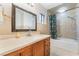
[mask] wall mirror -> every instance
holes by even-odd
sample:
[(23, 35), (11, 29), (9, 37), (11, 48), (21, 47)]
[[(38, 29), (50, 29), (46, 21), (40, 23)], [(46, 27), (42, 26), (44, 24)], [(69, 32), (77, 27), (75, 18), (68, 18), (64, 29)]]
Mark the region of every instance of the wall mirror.
[(37, 16), (35, 14), (24, 9), (15, 5), (12, 5), (12, 32), (21, 31), (27, 31), (31, 30), (32, 31), (36, 31), (37, 29)]

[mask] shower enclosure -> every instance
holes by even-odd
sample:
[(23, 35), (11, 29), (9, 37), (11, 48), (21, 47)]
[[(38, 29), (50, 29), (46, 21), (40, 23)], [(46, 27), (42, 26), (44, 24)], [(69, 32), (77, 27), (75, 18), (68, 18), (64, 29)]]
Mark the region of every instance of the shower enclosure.
[[(78, 39), (79, 35), (78, 37), (79, 31), (79, 10), (78, 12), (79, 8), (79, 7), (75, 7), (70, 9), (63, 11), (65, 12), (60, 13), (56, 13), (54, 14), (55, 16), (54, 18), (52, 14), (49, 18), (50, 26), (50, 30), (51, 36), (56, 37), (54, 38), (58, 37), (61, 37), (73, 39)], [(54, 21), (50, 21), (50, 20), (54, 20)], [(55, 20), (57, 22), (54, 22)], [(56, 32), (51, 32), (54, 31)], [(50, 17), (51, 17), (51, 18), (50, 19)], [(52, 24), (54, 25), (51, 25)], [(52, 33), (53, 33), (53, 34), (52, 35)]]
[[(55, 12), (57, 10), (58, 7), (57, 8), (55, 8), (48, 11), (51, 11), (49, 15), (51, 16), (49, 19), (49, 23), (50, 23), (49, 29), (50, 28), (50, 33), (53, 33), (53, 32), (51, 32), (51, 31), (55, 31), (53, 35), (51, 34), (51, 36), (53, 36), (54, 37), (55, 36), (55, 38), (53, 38), (54, 40), (51, 40), (51, 45), (53, 46), (51, 48), (52, 48), (51, 51), (53, 50), (54, 52), (51, 53), (55, 55), (58, 55), (58, 56), (75, 56), (76, 55), (76, 56), (79, 55), (79, 46), (78, 46), (79, 45), (79, 41), (78, 41), (79, 40), (79, 7), (78, 6), (79, 6), (79, 3), (78, 6), (75, 6), (76, 7), (70, 8), (64, 11), (64, 12), (60, 12), (60, 13), (59, 12)], [(57, 21), (53, 23), (53, 21), (50, 21), (51, 20)], [(67, 4), (65, 4), (68, 7), (68, 5)], [(68, 4), (72, 6), (72, 4)], [(55, 15), (55, 17), (52, 16)], [(51, 10), (53, 10), (52, 12)], [(51, 23), (53, 24), (51, 25)], [(55, 40), (56, 38), (57, 40)], [(54, 23), (56, 23), (54, 24)], [(61, 7), (61, 6), (60, 6)], [(53, 44), (52, 44), (53, 43)]]
[(69, 10), (69, 11), (61, 13), (56, 14), (57, 26), (57, 30), (58, 34), (57, 32), (58, 36), (58, 37), (62, 37), (67, 38), (76, 39), (77, 35), (76, 31), (77, 32), (76, 16), (76, 10)]

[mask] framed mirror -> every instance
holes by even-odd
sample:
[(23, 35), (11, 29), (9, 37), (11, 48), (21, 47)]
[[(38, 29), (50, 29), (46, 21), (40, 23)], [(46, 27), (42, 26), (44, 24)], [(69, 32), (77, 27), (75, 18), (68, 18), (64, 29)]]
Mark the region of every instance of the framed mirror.
[(37, 16), (35, 14), (24, 9), (15, 5), (12, 5), (12, 32), (15, 32), (20, 31), (18, 32), (23, 31), (27, 31), (31, 30), (32, 31), (36, 31), (37, 29)]

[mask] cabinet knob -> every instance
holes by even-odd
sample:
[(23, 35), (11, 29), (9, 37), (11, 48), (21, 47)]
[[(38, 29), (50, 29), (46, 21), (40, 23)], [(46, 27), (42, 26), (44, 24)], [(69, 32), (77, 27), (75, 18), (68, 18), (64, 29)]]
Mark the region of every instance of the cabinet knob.
[(19, 56), (21, 56), (21, 53), (19, 53)]

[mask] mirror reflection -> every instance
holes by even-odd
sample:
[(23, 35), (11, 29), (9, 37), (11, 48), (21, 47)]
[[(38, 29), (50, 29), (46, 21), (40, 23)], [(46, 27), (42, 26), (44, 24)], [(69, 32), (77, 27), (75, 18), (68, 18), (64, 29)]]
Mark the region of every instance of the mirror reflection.
[(12, 30), (15, 31), (25, 31), (30, 29), (31, 30), (35, 31), (36, 29), (37, 24), (36, 19), (36, 15), (32, 13), (21, 8), (14, 5), (13, 8), (14, 8), (13, 11), (15, 14), (13, 14), (14, 18), (13, 17), (13, 22), (12, 22), (14, 26), (12, 27), (14, 28), (16, 28)]
[(35, 29), (35, 16), (26, 12), (21, 10), (17, 8), (16, 9), (16, 29), (30, 29), (28, 28), (33, 29)]

